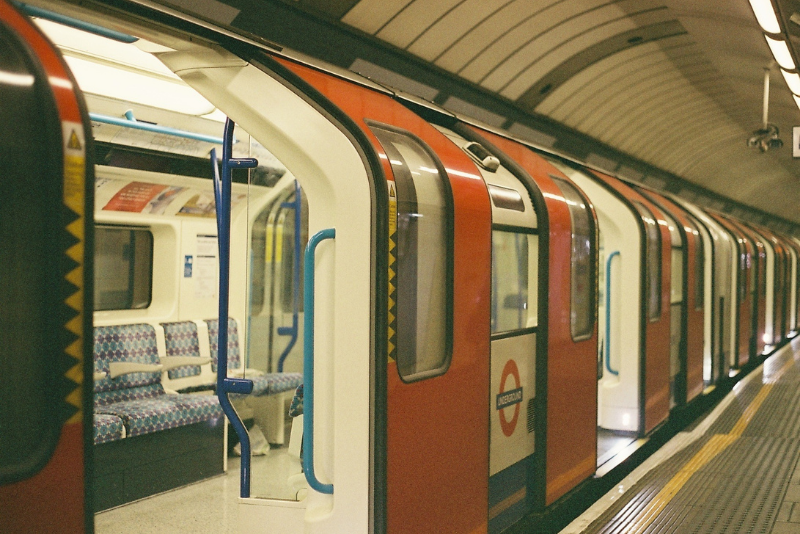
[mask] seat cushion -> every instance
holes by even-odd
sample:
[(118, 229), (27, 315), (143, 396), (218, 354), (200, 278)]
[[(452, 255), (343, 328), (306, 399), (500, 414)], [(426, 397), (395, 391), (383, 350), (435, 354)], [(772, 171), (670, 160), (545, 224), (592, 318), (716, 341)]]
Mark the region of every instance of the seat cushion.
[(268, 394), (275, 394), (296, 389), (299, 386), (303, 383), (303, 375), (300, 373), (273, 373), (264, 376), (270, 377), (269, 384)]
[(119, 402), (95, 409), (99, 413), (115, 415), (121, 418), (126, 428), (128, 437), (132, 437), (195, 423), (221, 415), (221, 411), (215, 397), (209, 396), (201, 396), (209, 398), (197, 400), (184, 400), (182, 395), (163, 395), (156, 398)]
[[(159, 360), (155, 329), (150, 324), (129, 324), (131, 325), (99, 326), (94, 328), (94, 373), (108, 373), (110, 362), (134, 362), (148, 364), (158, 364)], [(107, 376), (94, 381), (94, 391), (97, 393), (160, 383), (161, 373), (157, 372), (128, 373), (113, 379)]]
[[(228, 365), (231, 370), (240, 368), (241, 364), (237, 323), (235, 319), (229, 317), (228, 322)], [(213, 373), (217, 371), (218, 351), (219, 345), (218, 341), (219, 335), (219, 319), (206, 320), (208, 328), (210, 354)]]
[(105, 414), (96, 414), (93, 416), (94, 438), (94, 445), (122, 439), (124, 436), (124, 427), (122, 419), (117, 416)]
[[(161, 323), (164, 329), (166, 352), (166, 356), (200, 357), (200, 351), (197, 325), (191, 321), (182, 321), (180, 322)], [(168, 375), (170, 379), (176, 379), (199, 375), (201, 372), (201, 366), (184, 366), (168, 370)]]

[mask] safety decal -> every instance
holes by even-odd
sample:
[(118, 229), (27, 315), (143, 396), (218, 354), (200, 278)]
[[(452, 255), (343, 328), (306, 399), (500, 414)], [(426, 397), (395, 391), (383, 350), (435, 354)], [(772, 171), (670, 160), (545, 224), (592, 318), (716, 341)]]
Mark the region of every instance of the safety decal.
[(388, 357), (390, 362), (396, 360), (396, 331), (397, 327), (396, 312), (396, 258), (395, 251), (396, 247), (397, 219), (397, 195), (395, 182), (391, 180), (387, 180), (389, 196), (389, 209), (388, 248), (389, 252), (388, 263), (389, 266), (388, 277)]
[(66, 229), (69, 234), (70, 245), (65, 252), (72, 261), (72, 268), (65, 276), (70, 288), (65, 304), (69, 310), (69, 319), (64, 326), (72, 334), (71, 341), (65, 350), (71, 360), (65, 375), (71, 384), (65, 391), (65, 400), (69, 407), (70, 416), (66, 423), (74, 423), (82, 420), (82, 399), (80, 386), (83, 380), (83, 282), (85, 195), (86, 162), (84, 129), (80, 122), (62, 121), (62, 128), (64, 155), (63, 180), (63, 204), (73, 213), (68, 216)]
[[(523, 389), (521, 383), (518, 367), (513, 359), (509, 359), (506, 363), (502, 372), (500, 383), (500, 390), (496, 398), (496, 409), (499, 415), (500, 425), (504, 435), (510, 437), (514, 432), (519, 418), (520, 408), (523, 398)], [(504, 409), (514, 406), (514, 413), (510, 420), (507, 418)], [(510, 376), (514, 381), (514, 388), (506, 391), (506, 385)]]

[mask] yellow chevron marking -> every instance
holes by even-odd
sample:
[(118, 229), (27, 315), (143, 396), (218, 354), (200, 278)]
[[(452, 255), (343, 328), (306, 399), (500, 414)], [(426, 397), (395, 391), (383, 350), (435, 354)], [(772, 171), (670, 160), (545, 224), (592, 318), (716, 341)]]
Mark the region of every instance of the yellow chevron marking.
[(84, 245), (82, 241), (77, 243), (71, 247), (66, 251), (67, 256), (77, 262), (82, 263), (83, 261), (84, 249)]
[(78, 336), (82, 336), (83, 321), (82, 316), (83, 315), (79, 314), (68, 322), (65, 326), (65, 328), (74, 334)]
[(82, 363), (78, 363), (67, 371), (65, 374), (65, 376), (74, 382), (79, 385), (83, 383), (83, 376)]
[(393, 323), (395, 321), (395, 317), (393, 313), (390, 311), (388, 315), (388, 319), (389, 323)]
[(394, 279), (396, 276), (396, 275), (395, 271), (391, 268), (389, 268), (389, 279), (390, 281)]
[(80, 410), (82, 406), (82, 397), (80, 388), (76, 388), (70, 393), (69, 393), (65, 399), (68, 403), (74, 406)]
[(65, 205), (79, 215), (83, 215), (84, 211), (84, 197), (85, 157), (81, 156), (66, 155), (64, 158), (64, 191), (63, 200)]
[(84, 221), (82, 217), (80, 217), (65, 227), (69, 232), (69, 233), (83, 241), (84, 237)]
[(389, 297), (389, 308), (392, 309), (395, 307), (395, 302), (392, 297)]
[(390, 338), (392, 338), (394, 337), (396, 332), (395, 331), (392, 327), (389, 327), (388, 330), (388, 334)]
[(64, 277), (75, 286), (80, 288), (83, 284), (83, 266), (78, 266)]
[(82, 350), (83, 344), (81, 338), (77, 339), (67, 347), (65, 351), (66, 353), (80, 361), (82, 361), (83, 357)]
[(390, 294), (394, 294), (396, 290), (396, 289), (393, 283), (391, 282), (389, 282), (389, 292)]
[[(395, 345), (390, 341), (389, 340), (388, 346), (389, 352), (390, 354), (394, 352), (395, 348)], [(390, 358), (390, 359), (394, 360), (391, 358)]]
[[(394, 240), (395, 239), (390, 239), (389, 244), (389, 250), (390, 254), (396, 247), (396, 244)], [(391, 258), (391, 253), (390, 256)]]
[(73, 309), (79, 312), (82, 308), (83, 300), (83, 290), (78, 290), (67, 298), (64, 302)]
[(396, 257), (395, 259), (394, 255), (390, 254), (389, 259), (389, 267), (392, 267), (396, 262)]
[(681, 489), (689, 480), (693, 474), (706, 465), (728, 447), (739, 439), (771, 391), (775, 382), (794, 364), (794, 359), (790, 358), (776, 374), (764, 379), (764, 385), (729, 433), (722, 435), (714, 435), (702, 448), (659, 492), (634, 518), (625, 530), (626, 534), (641, 534), (647, 529)]

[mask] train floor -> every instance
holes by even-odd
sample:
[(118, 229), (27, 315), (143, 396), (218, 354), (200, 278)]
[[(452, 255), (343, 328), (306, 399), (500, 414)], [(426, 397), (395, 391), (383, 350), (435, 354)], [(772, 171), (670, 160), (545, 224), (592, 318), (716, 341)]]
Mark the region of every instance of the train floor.
[[(230, 457), (227, 472), (221, 475), (96, 514), (95, 519), (95, 533), (100, 534), (233, 534), (238, 532), (238, 500), (240, 488), (240, 457)], [(287, 485), (275, 481), (285, 481), (296, 469), (296, 460), (289, 457), (286, 446), (272, 449), (265, 455), (253, 456), (251, 466), (251, 496), (283, 499), (293, 499), (295, 495)]]
[(796, 338), (742, 380), (708, 415), (677, 435), (562, 531), (561, 534), (729, 534), (740, 533), (763, 534), (800, 534), (800, 366), (800, 338)]

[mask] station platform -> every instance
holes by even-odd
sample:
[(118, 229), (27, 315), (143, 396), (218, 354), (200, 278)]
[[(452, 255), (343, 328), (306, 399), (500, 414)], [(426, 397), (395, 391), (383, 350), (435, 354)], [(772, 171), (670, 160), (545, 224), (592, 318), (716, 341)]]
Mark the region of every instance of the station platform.
[(800, 356), (800, 337), (796, 337), (735, 385), (731, 392), (707, 415), (673, 438), (585, 512), (562, 530), (560, 534), (723, 534), (743, 533), (760, 534), (800, 534)]

